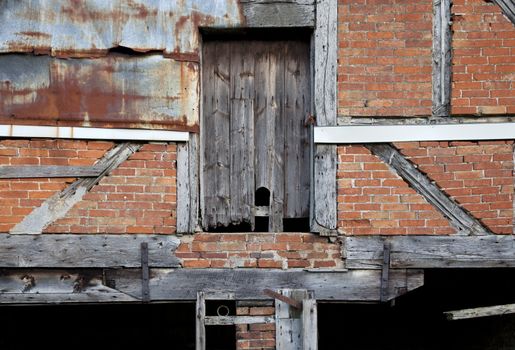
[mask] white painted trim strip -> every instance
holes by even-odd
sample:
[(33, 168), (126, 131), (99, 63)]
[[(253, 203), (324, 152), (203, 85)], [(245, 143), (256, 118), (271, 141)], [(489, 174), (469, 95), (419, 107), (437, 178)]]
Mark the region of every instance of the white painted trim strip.
[(78, 127), (46, 126), (12, 125), (0, 125), (0, 137), (16, 137), (39, 138), (55, 138), (76, 139), (99, 140), (119, 140), (142, 141), (166, 141), (187, 142), (189, 139), (189, 132), (157, 130), (137, 129), (94, 128)]
[(475, 124), (454, 124), (432, 125), (387, 125), (343, 126), (315, 127), (314, 132), (314, 142), (320, 144), (357, 143), (376, 143), (410, 141), (452, 141), (475, 140), (492, 140), (515, 139), (515, 123), (477, 123)]

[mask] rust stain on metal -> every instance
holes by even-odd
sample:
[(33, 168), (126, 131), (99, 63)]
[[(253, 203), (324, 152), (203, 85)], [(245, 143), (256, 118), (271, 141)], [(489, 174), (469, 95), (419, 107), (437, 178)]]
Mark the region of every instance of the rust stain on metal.
[(151, 2), (140, 0), (19, 0), (6, 3), (0, 7), (0, 52), (9, 53), (25, 53), (48, 54), (59, 57), (98, 57), (105, 56), (109, 49), (120, 45), (142, 52), (159, 50), (169, 57), (186, 57), (198, 55), (199, 37), (198, 27), (236, 27), (244, 25), (245, 18), (238, 0), (189, 0), (160, 2)]
[(0, 60), (0, 122), (14, 124), (30, 121), (34, 124), (116, 127), (139, 127), (194, 131), (198, 131), (198, 81), (199, 73), (198, 64), (189, 62), (178, 62), (164, 58), (160, 55), (147, 55), (134, 57), (119, 55), (108, 56), (101, 59), (59, 59), (42, 56), (38, 57), (23, 55), (1, 55)]

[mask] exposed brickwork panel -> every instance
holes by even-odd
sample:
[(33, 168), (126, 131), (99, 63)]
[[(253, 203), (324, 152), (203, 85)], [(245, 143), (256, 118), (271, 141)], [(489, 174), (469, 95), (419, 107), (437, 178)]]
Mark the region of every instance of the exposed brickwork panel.
[[(250, 324), (236, 325), (236, 349), (250, 349), (271, 350), (275, 350), (275, 323), (270, 323), (266, 324)], [(236, 312), (237, 316), (273, 316), (275, 313), (275, 307), (251, 306), (253, 307), (237, 307)]]
[(418, 166), (420, 170), (424, 172), (444, 191), (495, 233), (502, 234), (513, 234), (513, 195), (514, 191), (513, 156), (513, 141), (485, 141), (483, 142), (420, 142), (400, 143), (396, 145), (405, 156)]
[[(10, 165), (15, 166), (60, 165), (86, 166), (91, 165), (99, 158), (112, 146), (110, 142), (54, 140), (37, 139), (33, 140), (23, 139), (5, 139), (0, 141), (0, 166)], [(25, 179), (6, 179), (0, 180), (0, 232), (7, 232), (18, 223), (35, 208), (40, 206), (45, 200), (66, 187), (76, 179), (72, 178), (33, 178)]]
[(342, 267), (340, 244), (329, 242), (328, 238), (309, 233), (226, 233), (199, 233), (192, 236), (185, 236), (181, 238), (181, 244), (176, 252), (176, 256), (181, 259), (184, 267), (191, 268), (338, 268)]
[(338, 16), (339, 68), (338, 72), (339, 114), (347, 116), (414, 116), (431, 114), (431, 95), (432, 5), (432, 1), (423, 0), (338, 0)]
[(453, 22), (453, 69), (452, 106), (452, 114), (494, 114), (515, 113), (515, 95), (513, 91), (515, 87), (515, 27), (502, 13), (501, 9), (495, 4), (480, 0), (454, 0), (452, 10), (454, 15)]
[(98, 233), (121, 234), (126, 233), (149, 234), (170, 234), (175, 233), (176, 223), (175, 211), (176, 205), (176, 144), (146, 144), (136, 153), (123, 163), (89, 192), (84, 196), (84, 200), (80, 202), (70, 211), (66, 217), (57, 221), (46, 229), (45, 233)]
[(450, 226), (447, 220), (420, 195), (416, 192), (384, 163), (367, 149), (360, 145), (338, 146), (338, 227), (347, 234), (352, 235), (378, 234), (382, 235), (427, 234), (450, 234), (456, 232)]

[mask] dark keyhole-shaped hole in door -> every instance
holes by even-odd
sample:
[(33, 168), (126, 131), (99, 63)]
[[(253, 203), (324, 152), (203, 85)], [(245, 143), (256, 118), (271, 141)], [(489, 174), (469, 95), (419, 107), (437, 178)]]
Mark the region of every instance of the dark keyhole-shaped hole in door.
[(255, 197), (255, 207), (266, 207), (267, 210), (267, 214), (262, 216), (256, 214), (255, 221), (255, 232), (269, 232), (270, 198), (270, 192), (266, 187), (261, 187), (256, 190)]

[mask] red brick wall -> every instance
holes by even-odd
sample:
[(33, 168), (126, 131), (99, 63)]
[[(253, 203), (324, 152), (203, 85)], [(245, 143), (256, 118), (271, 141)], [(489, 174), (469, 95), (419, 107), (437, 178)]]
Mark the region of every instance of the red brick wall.
[(278, 234), (270, 233), (198, 233), (192, 236), (181, 236), (181, 244), (176, 252), (176, 256), (182, 259), (182, 266), (189, 268), (302, 268), (337, 268), (342, 267), (340, 247), (339, 243), (331, 243), (328, 238), (309, 233), (282, 233)]
[(57, 221), (46, 229), (45, 233), (106, 233), (121, 234), (125, 233), (154, 234), (170, 234), (175, 233), (176, 221), (175, 213), (176, 203), (176, 145), (158, 144), (146, 144), (136, 153), (123, 163), (89, 192), (84, 197), (64, 218)]
[(446, 193), (453, 198), (491, 230), (495, 233), (502, 234), (513, 234), (513, 200), (514, 186), (513, 141), (483, 141), (481, 142), (423, 142), (401, 143), (397, 144), (401, 152), (405, 155), (433, 180)]
[(367, 149), (360, 145), (338, 146), (338, 227), (343, 230), (345, 234), (353, 235), (372, 234), (388, 235), (421, 234), (448, 234), (456, 232), (449, 225), (446, 219), (421, 196), (412, 189), (384, 163)]
[[(84, 196), (83, 200), (75, 205), (64, 218), (58, 220), (46, 229), (43, 233), (139, 233), (168, 234), (175, 233), (176, 221), (175, 213), (176, 203), (176, 144), (158, 144), (154, 143), (145, 145)], [(115, 145), (109, 142), (57, 140), (1, 140), (0, 145), (0, 165), (92, 165)], [(35, 208), (41, 205), (45, 199), (62, 190), (76, 179), (12, 179), (0, 181), (0, 232), (7, 232)]]
[[(485, 141), (483, 142), (407, 142), (395, 144), (399, 150), (447, 194), (496, 234), (513, 234), (513, 194), (514, 190), (513, 159), (513, 141)], [(347, 234), (450, 234), (455, 232), (444, 217), (385, 164), (364, 147), (359, 145), (338, 146), (338, 226)]]
[[(269, 323), (267, 324), (244, 324), (236, 326), (236, 337), (237, 341), (236, 345), (236, 349), (250, 349), (271, 350), (275, 349), (275, 323)], [(273, 316), (275, 313), (275, 307), (251, 306), (253, 307), (237, 307), (236, 312), (238, 316)]]
[(515, 113), (515, 95), (513, 91), (515, 78), (515, 27), (503, 14), (498, 5), (481, 0), (454, 0), (452, 10), (454, 15), (453, 22), (453, 69), (452, 106), (452, 114), (494, 114)]
[[(110, 142), (54, 140), (26, 140), (11, 139), (7, 140), (0, 140), (0, 165), (24, 166), (33, 165), (67, 165), (84, 166), (91, 165), (112, 146)], [(40, 206), (45, 200), (63, 189), (76, 179), (70, 178), (41, 178), (29, 179), (0, 179), (0, 232), (7, 232), (18, 223), (35, 208)]]
[(339, 66), (338, 75), (339, 107), (338, 114), (348, 116), (414, 116), (431, 114), (431, 59), (432, 37), (432, 2), (425, 0), (338, 0), (338, 18)]

